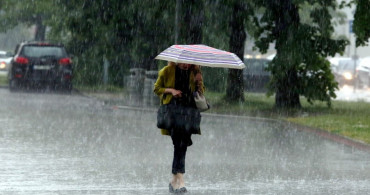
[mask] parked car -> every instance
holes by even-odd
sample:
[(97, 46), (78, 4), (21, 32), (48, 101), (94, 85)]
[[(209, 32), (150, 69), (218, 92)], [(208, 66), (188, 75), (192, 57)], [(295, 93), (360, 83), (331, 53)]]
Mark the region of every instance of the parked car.
[(24, 87), (44, 87), (48, 86), (57, 89), (64, 89), (68, 91), (72, 91), (72, 80), (73, 72), (72, 61), (66, 51), (65, 47), (61, 44), (55, 44), (47, 42), (24, 42), (16, 46), (14, 58), (11, 61), (8, 75), (9, 85), (9, 89), (12, 91)]
[(269, 81), (270, 81), (271, 73), (268, 71), (266, 69), (270, 60), (266, 59), (245, 59), (244, 62), (246, 66), (247, 67), (243, 69), (243, 74), (244, 86), (246, 91), (257, 92), (266, 92), (267, 90), (266, 86)]
[(336, 81), (337, 81), (339, 86), (348, 85), (354, 85), (356, 73), (356, 69), (354, 60), (350, 59), (345, 59), (347, 60), (341, 60), (339, 61), (335, 71), (334, 73)]
[(370, 68), (370, 59), (360, 59), (355, 62), (353, 59), (340, 60), (334, 72), (335, 78), (338, 83), (340, 87), (344, 85), (352, 85), (356, 84), (356, 87), (361, 88), (365, 87), (366, 86), (370, 86), (369, 74)]
[(0, 71), (7, 71), (10, 63), (13, 57), (12, 56), (9, 52), (4, 51), (0, 51)]
[(359, 64), (356, 69), (358, 81), (358, 88), (367, 87), (365, 86), (370, 87), (370, 58), (363, 58), (359, 63)]

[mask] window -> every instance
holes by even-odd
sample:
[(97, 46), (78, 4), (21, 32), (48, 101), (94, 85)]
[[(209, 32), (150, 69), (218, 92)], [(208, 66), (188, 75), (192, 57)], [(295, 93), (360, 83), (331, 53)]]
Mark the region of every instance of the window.
[(28, 57), (36, 57), (34, 58), (49, 56), (58, 57), (58, 58), (66, 56), (66, 52), (65, 52), (64, 48), (56, 46), (34, 46), (30, 45), (32, 46), (24, 46), (22, 52), (22, 54)]

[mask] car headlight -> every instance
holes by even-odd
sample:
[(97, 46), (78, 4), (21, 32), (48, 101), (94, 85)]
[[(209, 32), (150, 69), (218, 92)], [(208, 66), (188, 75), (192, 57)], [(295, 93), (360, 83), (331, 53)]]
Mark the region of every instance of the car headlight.
[(6, 67), (6, 63), (5, 62), (1, 62), (0, 65), (0, 69), (5, 69)]
[(343, 75), (346, 80), (352, 80), (353, 78), (352, 74), (348, 72), (345, 72)]

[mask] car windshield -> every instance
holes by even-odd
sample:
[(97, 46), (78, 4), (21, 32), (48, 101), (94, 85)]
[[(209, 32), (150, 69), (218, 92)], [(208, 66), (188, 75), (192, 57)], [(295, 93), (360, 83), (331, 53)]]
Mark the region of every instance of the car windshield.
[(352, 61), (342, 61), (344, 62), (340, 62), (338, 68), (339, 71), (353, 71), (355, 66), (354, 62)]
[(22, 51), (22, 54), (28, 57), (36, 57), (34, 58), (48, 56), (58, 57), (62, 57), (66, 56), (66, 52), (65, 52), (64, 48), (56, 46), (35, 46), (31, 45), (29, 46), (25, 46)]
[(0, 58), (8, 58), (8, 56), (4, 53), (0, 53)]

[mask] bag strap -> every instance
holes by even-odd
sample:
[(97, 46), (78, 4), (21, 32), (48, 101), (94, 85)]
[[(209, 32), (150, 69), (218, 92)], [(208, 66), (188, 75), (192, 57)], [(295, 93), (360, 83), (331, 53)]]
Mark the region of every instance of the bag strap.
[(166, 94), (164, 92), (161, 99), (160, 105), (163, 105), (163, 101), (166, 97)]

